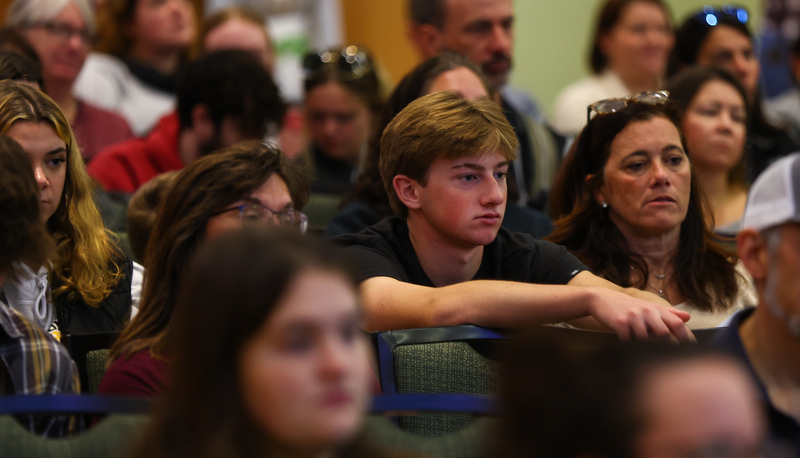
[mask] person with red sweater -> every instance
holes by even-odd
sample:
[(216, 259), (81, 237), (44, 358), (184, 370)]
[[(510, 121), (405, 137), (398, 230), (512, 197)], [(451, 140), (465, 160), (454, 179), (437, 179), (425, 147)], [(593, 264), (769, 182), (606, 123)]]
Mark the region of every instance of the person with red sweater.
[(162, 118), (147, 136), (119, 143), (103, 150), (89, 165), (89, 174), (109, 192), (132, 193), (143, 184), (160, 173), (180, 169), (212, 151), (247, 140), (262, 139), (271, 126), (279, 127), (285, 108), (279, 96), (277, 86), (258, 60), (245, 51), (227, 50), (205, 54), (189, 64), (179, 80), (177, 95), (178, 101), (177, 111)]

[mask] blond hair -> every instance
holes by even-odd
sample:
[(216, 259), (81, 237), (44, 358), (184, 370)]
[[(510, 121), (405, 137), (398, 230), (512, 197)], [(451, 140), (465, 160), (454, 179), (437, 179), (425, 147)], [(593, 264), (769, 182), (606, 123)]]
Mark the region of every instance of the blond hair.
[(26, 85), (3, 79), (0, 83), (0, 133), (6, 134), (16, 122), (48, 123), (53, 126), (59, 138), (65, 142), (67, 154), (65, 183), (59, 204), (55, 212), (47, 221), (47, 228), (56, 241), (58, 257), (55, 261), (54, 275), (62, 284), (53, 292), (54, 298), (67, 293), (70, 300), (81, 299), (89, 306), (98, 306), (108, 296), (123, 274), (115, 260), (121, 258), (122, 254), (104, 225), (92, 195), (94, 185), (88, 175), (73, 133), (64, 115), (55, 102), (46, 95)]

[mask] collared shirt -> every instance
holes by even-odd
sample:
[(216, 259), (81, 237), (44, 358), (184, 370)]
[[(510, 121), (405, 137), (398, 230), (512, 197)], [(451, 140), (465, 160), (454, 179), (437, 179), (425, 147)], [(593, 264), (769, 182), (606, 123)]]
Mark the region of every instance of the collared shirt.
[(736, 313), (731, 317), (729, 326), (722, 329), (713, 342), (715, 347), (731, 355), (742, 362), (756, 384), (760, 397), (765, 407), (770, 429), (770, 446), (780, 453), (793, 453), (796, 457), (800, 451), (800, 424), (793, 418), (779, 410), (774, 406), (769, 398), (767, 390), (757, 374), (746, 352), (739, 333), (740, 325), (754, 312), (755, 308), (749, 308)]
[[(78, 372), (66, 349), (51, 336), (0, 301), (0, 360), (3, 366), (0, 372), (0, 392), (4, 394), (27, 395), (58, 394), (78, 394), (80, 390)], [(69, 434), (75, 426), (75, 421), (71, 416), (63, 415), (55, 416), (27, 415), (18, 417), (19, 421), (32, 432), (47, 437), (61, 437)]]

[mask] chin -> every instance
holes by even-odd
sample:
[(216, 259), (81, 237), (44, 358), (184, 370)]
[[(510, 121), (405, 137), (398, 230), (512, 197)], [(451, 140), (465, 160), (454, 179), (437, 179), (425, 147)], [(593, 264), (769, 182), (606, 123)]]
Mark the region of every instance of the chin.
[(474, 237), (471, 241), (473, 245), (478, 246), (483, 246), (487, 245), (491, 243), (496, 239), (497, 235), (497, 230), (492, 233)]
[(343, 413), (339, 415), (333, 414), (327, 415), (326, 421), (322, 424), (318, 424), (314, 430), (316, 434), (314, 439), (309, 438), (317, 443), (321, 447), (336, 447), (347, 443), (353, 440), (361, 430), (362, 422), (362, 416), (360, 411), (354, 411), (349, 413)]

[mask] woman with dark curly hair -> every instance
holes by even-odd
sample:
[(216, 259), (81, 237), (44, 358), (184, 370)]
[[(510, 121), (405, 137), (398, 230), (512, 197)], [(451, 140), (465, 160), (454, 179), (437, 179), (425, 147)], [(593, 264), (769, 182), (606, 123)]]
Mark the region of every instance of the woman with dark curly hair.
[(692, 313), (692, 318), (687, 324), (694, 329), (718, 326), (727, 316), (749, 304), (755, 303), (753, 286), (745, 277), (744, 272), (715, 239), (705, 216), (708, 211), (687, 153), (675, 107), (666, 100), (666, 93), (643, 93), (631, 99), (611, 99), (595, 103), (589, 107), (594, 116), (580, 134), (564, 161), (553, 188), (551, 204), (556, 228), (547, 240), (563, 245), (582, 261), (597, 275), (623, 286), (631, 286), (656, 293), (677, 308)]

